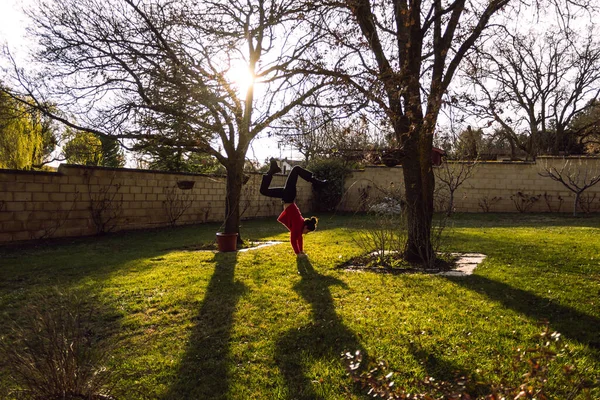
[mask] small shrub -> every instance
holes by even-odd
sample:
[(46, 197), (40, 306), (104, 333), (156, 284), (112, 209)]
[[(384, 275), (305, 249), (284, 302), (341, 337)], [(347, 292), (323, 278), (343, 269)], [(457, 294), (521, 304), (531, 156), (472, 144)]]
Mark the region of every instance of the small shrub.
[(558, 205), (556, 209), (554, 209), (553, 204), (554, 197), (546, 192), (545, 192), (543, 196), (545, 202), (549, 212), (560, 212), (564, 199), (559, 195), (557, 195), (557, 197)]
[(352, 236), (354, 241), (366, 255), (355, 260), (368, 267), (394, 268), (402, 263), (402, 256), (405, 249), (407, 237), (406, 217), (403, 205), (404, 201), (401, 196), (400, 192), (391, 185), (387, 190), (377, 189), (383, 194), (379, 197), (371, 199), (363, 205), (371, 217), (369, 224)]
[(434, 209), (438, 212), (445, 212), (448, 216), (448, 212), (450, 200), (450, 195), (448, 190), (446, 186), (440, 185), (436, 185), (434, 192)]
[(578, 162), (572, 160), (566, 159), (563, 164), (558, 168), (547, 163), (541, 166), (542, 171), (538, 173), (540, 176), (549, 178), (560, 183), (571, 192), (575, 194), (573, 205), (573, 216), (577, 216), (577, 210), (581, 205), (581, 197), (587, 190), (600, 182), (600, 168), (596, 165), (594, 166), (584, 162), (580, 158)]
[(91, 183), (91, 176), (86, 173), (85, 178), (87, 182), (90, 204), (89, 208), (92, 220), (96, 229), (96, 234), (101, 234), (111, 232), (117, 225), (122, 213), (123, 207), (123, 195), (118, 196), (122, 184), (114, 183), (115, 174), (112, 176), (109, 184), (100, 186), (96, 192)]
[[(259, 186), (245, 183), (242, 188), (242, 192), (240, 200), (240, 218), (245, 219), (249, 219), (257, 217), (262, 211), (261, 202), (255, 200), (259, 195)], [(248, 210), (253, 210), (250, 216)]]
[(455, 195), (457, 190), (468, 180), (473, 176), (475, 169), (478, 166), (477, 162), (451, 162), (445, 161), (439, 168), (435, 168), (434, 171), (436, 177), (436, 181), (440, 182), (446, 193), (444, 207), (439, 209), (444, 209), (448, 217), (454, 212)]
[(497, 197), (495, 196), (490, 198), (489, 196), (485, 196), (481, 198), (480, 198), (478, 202), (479, 207), (483, 210), (482, 211), (487, 213), (490, 212), (495, 205), (502, 200), (502, 197)]
[(42, 225), (39, 230), (30, 232), (30, 238), (36, 240), (40, 240), (47, 239), (53, 237), (56, 232), (63, 226), (65, 222), (69, 220), (69, 216), (74, 209), (81, 197), (79, 192), (76, 192), (73, 200), (69, 209), (67, 210), (58, 210), (51, 214), (51, 217), (44, 221)]
[(594, 207), (596, 198), (597, 198), (597, 194), (596, 193), (590, 194), (592, 193), (587, 193), (581, 195), (578, 200), (578, 205), (581, 210), (585, 213), (588, 214), (594, 211)]
[(524, 213), (529, 211), (536, 202), (540, 200), (541, 195), (532, 195), (518, 191), (516, 194), (510, 196), (510, 198), (513, 202), (516, 208), (520, 213)]
[(59, 295), (60, 301), (53, 301), (49, 298), (40, 299), (36, 304), (28, 307), (24, 313), (25, 317), (19, 321), (12, 321), (10, 333), (0, 341), (0, 356), (5, 367), (10, 372), (14, 382), (18, 387), (13, 390), (18, 398), (55, 400), (62, 399), (88, 399), (92, 400), (111, 399), (109, 381), (110, 371), (103, 366), (108, 350), (104, 343), (100, 343), (92, 328), (92, 311), (84, 312), (82, 304), (73, 297)]
[[(369, 222), (353, 235), (353, 241), (363, 250), (363, 255), (352, 259), (347, 264), (354, 266), (361, 266), (369, 268), (381, 268), (388, 269), (401, 268), (405, 270), (413, 270), (414, 266), (405, 260), (408, 231), (406, 208), (406, 203), (403, 196), (401, 187), (395, 187), (392, 182), (388, 188), (382, 188), (373, 184), (373, 188), (379, 192), (381, 196), (375, 197), (370, 194), (369, 200), (361, 206), (367, 209), (367, 213), (370, 217)], [(438, 254), (443, 242), (443, 234), (447, 226), (448, 216), (444, 214), (433, 217), (431, 229), (431, 242), (434, 253)], [(447, 269), (448, 263), (442, 259), (423, 260), (422, 265), (426, 269)]]
[(163, 192), (165, 195), (165, 199), (162, 203), (163, 208), (170, 226), (176, 226), (177, 222), (192, 205), (192, 196), (188, 193), (183, 193), (176, 185), (171, 187), (164, 187)]
[(368, 211), (367, 210), (370, 198), (370, 192), (372, 188), (369, 184), (365, 187), (360, 187), (358, 188), (359, 198), (359, 211), (364, 212)]

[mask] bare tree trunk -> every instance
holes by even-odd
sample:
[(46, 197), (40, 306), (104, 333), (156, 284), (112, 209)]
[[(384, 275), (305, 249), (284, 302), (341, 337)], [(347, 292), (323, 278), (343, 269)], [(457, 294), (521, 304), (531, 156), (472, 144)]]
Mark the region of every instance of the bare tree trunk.
[(448, 216), (452, 215), (453, 211), (454, 195), (455, 190), (451, 190), (453, 189), (449, 190), (449, 202), (446, 214)]
[(238, 233), (238, 243), (241, 243), (242, 240), (239, 227), (240, 227), (240, 203), (242, 190), (243, 170), (243, 157), (241, 162), (238, 160), (230, 158), (230, 162), (226, 166), (227, 171), (226, 184), (226, 205), (225, 209), (226, 213), (225, 220), (225, 233)]
[(510, 160), (512, 161), (516, 160), (516, 146), (514, 141), (510, 136), (508, 139), (510, 146), (510, 153), (511, 151)]
[(560, 129), (556, 129), (555, 136), (551, 155), (559, 155), (560, 149), (562, 145), (562, 133)]
[(422, 155), (423, 151), (427, 151), (427, 139), (422, 138), (419, 144), (413, 139), (405, 142), (406, 157), (403, 161), (403, 170), (405, 185), (405, 193), (408, 211), (407, 216), (408, 235), (405, 259), (410, 262), (417, 262), (426, 267), (432, 267), (435, 260), (435, 256), (431, 241), (431, 230), (433, 215), (434, 176), (430, 158), (431, 145), (426, 157)]

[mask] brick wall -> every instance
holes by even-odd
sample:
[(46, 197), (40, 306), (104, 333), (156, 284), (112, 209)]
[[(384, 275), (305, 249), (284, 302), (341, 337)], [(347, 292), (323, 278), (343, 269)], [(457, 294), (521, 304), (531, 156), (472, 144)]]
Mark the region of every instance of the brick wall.
[[(185, 210), (175, 223), (179, 225), (209, 222), (223, 222), (225, 217), (225, 177), (193, 174), (179, 174), (140, 170), (103, 168), (61, 165), (56, 173), (0, 170), (0, 243), (44, 238), (93, 235), (102, 230), (111, 231), (169, 226), (179, 211)], [(250, 174), (250, 181), (243, 187), (241, 203), (242, 219), (278, 215), (282, 210), (280, 200), (267, 198), (259, 194), (261, 174)], [(300, 179), (297, 203), (308, 212), (311, 201), (311, 185)], [(183, 190), (177, 186), (180, 181), (194, 181), (193, 189)], [(278, 174), (271, 185), (283, 185), (286, 177)]]
[[(210, 222), (223, 222), (225, 215), (225, 177), (193, 174), (178, 174), (141, 170), (101, 168), (61, 165), (56, 173), (0, 170), (0, 243), (55, 237), (94, 235), (104, 226), (104, 230), (112, 231), (170, 226), (169, 216), (185, 207), (185, 212), (176, 220), (176, 225)], [(531, 207), (531, 212), (545, 212), (550, 211), (543, 196), (545, 193), (554, 212), (561, 205), (561, 212), (568, 212), (572, 210), (573, 194), (559, 183), (538, 174), (546, 165), (560, 167), (565, 163), (563, 158), (539, 158), (537, 163), (520, 163), (488, 162), (477, 165), (472, 176), (455, 192), (455, 210), (463, 212), (482, 212), (480, 204), (485, 198), (489, 201), (496, 198), (490, 210), (496, 212), (517, 212), (512, 196), (518, 192), (541, 197)], [(338, 211), (361, 211), (361, 194), (368, 194), (369, 202), (389, 191), (403, 192), (402, 167), (389, 168), (377, 166), (354, 172), (346, 181), (346, 191)], [(276, 216), (281, 212), (280, 200), (263, 197), (259, 193), (261, 174), (250, 174), (250, 179), (243, 189), (240, 205), (244, 218)], [(299, 179), (298, 204), (305, 214), (311, 213), (312, 192), (310, 184)], [(580, 159), (574, 158), (569, 161), (582, 172), (600, 173), (600, 158)], [(600, 211), (600, 183), (587, 191), (588, 196), (597, 196), (592, 203), (593, 211)], [(181, 190), (176, 183), (181, 181), (191, 181), (195, 184), (191, 190)], [(286, 177), (278, 174), (273, 181), (273, 185), (283, 185)], [(436, 187), (440, 190), (443, 186), (438, 182)], [(560, 205), (559, 196), (564, 200)]]

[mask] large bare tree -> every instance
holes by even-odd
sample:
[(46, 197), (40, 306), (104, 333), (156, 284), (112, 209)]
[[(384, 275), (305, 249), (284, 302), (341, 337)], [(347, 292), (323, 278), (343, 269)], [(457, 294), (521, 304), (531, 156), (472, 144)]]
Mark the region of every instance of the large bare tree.
[[(35, 57), (41, 72), (31, 76), (18, 68), (14, 69), (15, 78), (29, 98), (37, 99), (39, 108), (50, 98), (66, 113), (61, 115), (44, 110), (69, 126), (97, 134), (120, 139), (124, 143), (169, 145), (215, 156), (227, 171), (227, 188), (225, 232), (239, 232), (240, 212), (239, 206), (244, 161), (250, 142), (273, 122), (329, 86), (331, 77), (307, 77), (301, 64), (316, 37), (316, 32), (305, 29), (302, 17), (308, 9), (303, 2), (266, 0), (180, 1), (154, 0), (55, 0), (51, 2), (40, 1), (28, 12), (34, 24), (31, 32), (40, 45)], [(245, 87), (236, 80), (235, 73), (248, 74), (254, 79)]]
[(333, 46), (328, 55), (333, 61), (327, 71), (340, 77), (350, 95), (365, 97), (392, 125), (396, 140), (404, 155), (402, 163), (408, 212), (408, 240), (405, 259), (431, 266), (436, 259), (431, 242), (431, 229), (433, 210), (434, 176), (431, 163), (431, 156), (433, 136), (444, 95), (452, 81), (460, 63), (489, 25), (492, 17), (509, 4), (511, 0), (470, 1), (464, 0), (425, 0), (419, 1), (397, 0), (349, 0), (333, 3), (319, 21), (319, 25), (327, 27)]
[[(540, 33), (534, 31), (522, 33), (508, 30), (495, 38), (490, 46), (480, 48), (466, 69), (469, 80), (476, 86), (476, 90), (466, 98), (470, 112), (496, 123), (509, 141), (517, 146), (532, 158), (541, 153), (558, 154), (569, 132), (568, 128), (574, 118), (586, 108), (589, 102), (597, 99), (600, 94), (600, 45), (593, 30), (587, 30), (581, 35), (567, 29), (555, 27)], [(549, 135), (553, 139), (548, 143)]]
[[(434, 176), (431, 163), (432, 142), (439, 113), (448, 90), (462, 61), (478, 44), (483, 35), (495, 35), (497, 27), (493, 27), (494, 19), (502, 14), (515, 16), (525, 4), (519, 0), (360, 0), (326, 1), (329, 8), (322, 12), (317, 26), (327, 28), (332, 44), (315, 69), (338, 76), (347, 89), (347, 94), (364, 98), (389, 121), (395, 133), (397, 144), (404, 154), (402, 163), (408, 214), (408, 239), (405, 259), (431, 266), (436, 259), (431, 242), (431, 228), (433, 213)], [(577, 3), (567, 0), (541, 0), (535, 3), (541, 7), (561, 3), (560, 15), (567, 21), (574, 8), (583, 5), (587, 0)]]
[(569, 129), (578, 139), (580, 143), (584, 146), (587, 154), (600, 154), (600, 100), (597, 99), (593, 101), (590, 101), (585, 109), (574, 117), (570, 124)]

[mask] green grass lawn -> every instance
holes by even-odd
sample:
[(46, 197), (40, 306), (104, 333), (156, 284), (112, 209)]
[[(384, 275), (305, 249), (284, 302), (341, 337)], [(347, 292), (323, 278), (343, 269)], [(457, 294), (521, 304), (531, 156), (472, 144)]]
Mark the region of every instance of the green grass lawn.
[[(136, 232), (57, 242), (43, 247), (0, 248), (0, 338), (8, 344), (12, 325), (25, 326), (33, 308), (52, 304), (60, 293), (77, 296), (91, 312), (92, 333), (98, 345), (107, 351), (106, 363), (116, 398), (130, 399), (366, 399), (368, 390), (349, 378), (342, 353), (360, 351), (365, 359), (357, 374), (382, 361), (396, 386), (412, 393), (429, 391), (441, 398), (443, 383), (466, 378), (465, 390), (474, 398), (489, 393), (499, 385), (519, 386), (528, 367), (525, 361), (514, 368), (516, 355), (552, 339), (539, 337), (545, 320), (551, 330), (560, 332), (560, 349), (548, 365), (546, 395), (552, 399), (568, 399), (579, 384), (596, 383), (600, 373), (600, 216), (580, 218), (534, 214), (484, 214), (453, 216), (442, 248), (449, 251), (485, 253), (487, 258), (470, 277), (446, 277), (423, 274), (380, 274), (369, 272), (349, 272), (337, 267), (362, 252), (351, 235), (369, 223), (366, 217), (322, 215), (318, 231), (305, 237), (306, 261), (297, 261), (288, 242), (247, 252), (225, 253), (189, 250), (195, 246), (213, 241), (218, 225), (204, 225), (147, 232)], [(272, 218), (242, 222), (245, 240), (287, 240), (285, 229)], [(16, 398), (8, 366), (0, 363), (0, 398)], [(600, 389), (595, 387), (585, 396), (583, 391), (573, 398), (600, 399)], [(573, 376), (566, 375), (564, 367), (573, 368)]]

